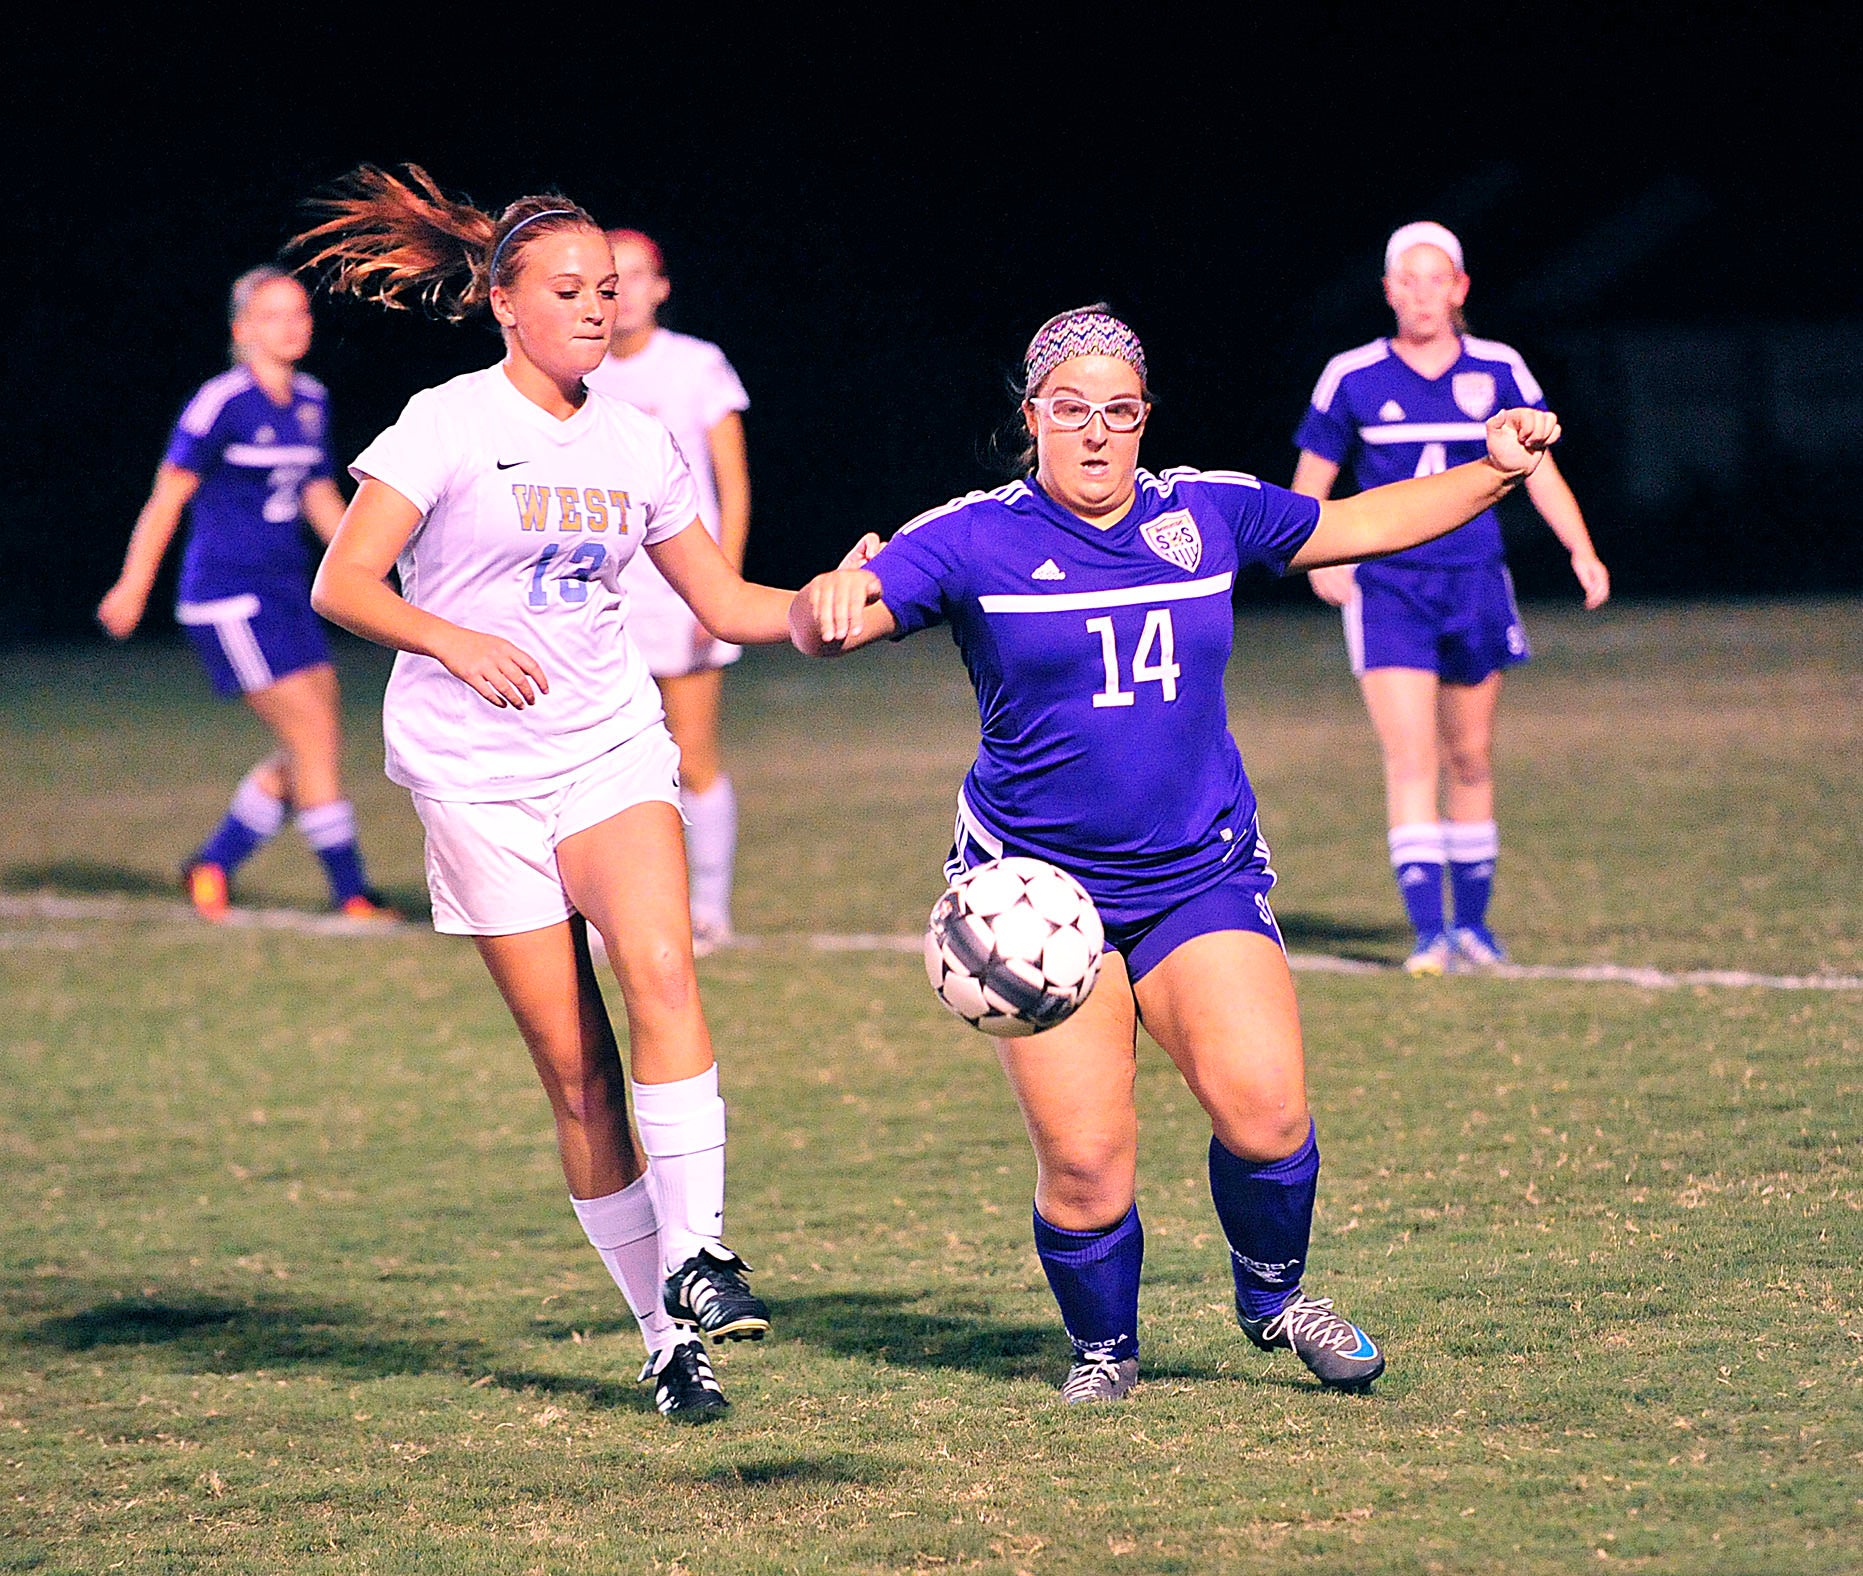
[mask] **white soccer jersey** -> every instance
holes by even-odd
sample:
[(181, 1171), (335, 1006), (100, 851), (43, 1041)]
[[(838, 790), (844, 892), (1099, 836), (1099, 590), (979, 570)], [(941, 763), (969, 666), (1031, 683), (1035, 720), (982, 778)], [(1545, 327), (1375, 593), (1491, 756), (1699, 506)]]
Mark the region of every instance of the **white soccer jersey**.
[[(699, 513), (715, 540), (720, 534), (720, 513), (709, 441), (710, 432), (726, 415), (748, 409), (749, 399), (734, 369), (716, 344), (658, 327), (640, 352), (624, 359), (608, 356), (586, 380), (589, 387), (629, 403), (666, 424), (688, 462), (699, 494)], [(626, 584), (641, 606), (658, 614), (686, 613), (685, 604), (643, 554), (629, 567)]]
[(443, 800), (511, 801), (548, 786), (650, 726), (662, 715), (658, 694), (624, 626), (629, 602), (621, 572), (643, 543), (668, 539), (694, 523), (699, 507), (691, 474), (664, 427), (624, 402), (595, 393), (566, 421), (557, 420), (519, 393), (498, 365), (415, 394), (396, 423), (372, 442), (349, 468), (358, 481), (372, 477), (407, 497), (424, 515), (397, 564), (405, 599), (466, 628), (505, 637), (537, 659), (551, 685), (534, 706), (498, 709), (429, 656), (399, 654), (383, 702), (388, 777), (425, 796)]

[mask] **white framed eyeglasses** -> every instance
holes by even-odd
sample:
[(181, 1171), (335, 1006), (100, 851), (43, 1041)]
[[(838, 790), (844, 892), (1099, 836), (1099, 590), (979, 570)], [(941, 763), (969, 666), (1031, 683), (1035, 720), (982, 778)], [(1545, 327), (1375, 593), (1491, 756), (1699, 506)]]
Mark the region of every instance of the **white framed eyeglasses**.
[(1043, 413), (1056, 429), (1073, 432), (1087, 427), (1095, 415), (1099, 415), (1108, 431), (1122, 433), (1136, 431), (1144, 422), (1149, 410), (1147, 402), (1135, 396), (1125, 396), (1102, 402), (1093, 402), (1077, 396), (1030, 397), (1027, 403)]

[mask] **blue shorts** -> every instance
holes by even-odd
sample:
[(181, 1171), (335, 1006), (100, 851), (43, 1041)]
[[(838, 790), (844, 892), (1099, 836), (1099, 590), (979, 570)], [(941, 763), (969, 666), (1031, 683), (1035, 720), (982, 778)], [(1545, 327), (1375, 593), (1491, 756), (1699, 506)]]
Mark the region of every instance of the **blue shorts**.
[(302, 589), (270, 588), (207, 600), (179, 602), (176, 612), (206, 670), (217, 694), (226, 698), (264, 690), (291, 673), (330, 662), (330, 655), (321, 624)]
[(1381, 668), (1411, 668), (1431, 672), (1450, 684), (1475, 685), (1497, 671), (1528, 661), (1531, 654), (1515, 603), (1511, 575), (1500, 563), (1438, 569), (1421, 569), (1364, 563), (1355, 571), (1359, 594), (1342, 609), (1348, 650), (1354, 675)]
[[(1265, 936), (1286, 951), (1268, 896), (1277, 879), (1269, 863), (1270, 853), (1254, 824), (1214, 884), (1157, 911), (1108, 922), (1102, 912), (1108, 946), (1123, 955), (1131, 982), (1135, 984), (1182, 944), (1198, 936), (1223, 931), (1247, 931)], [(960, 832), (944, 868), (947, 880), (996, 856), (967, 835), (960, 820)], [(1091, 872), (1076, 866), (1069, 871), (1092, 893)], [(1047, 858), (1039, 851), (1005, 847), (1004, 852)]]

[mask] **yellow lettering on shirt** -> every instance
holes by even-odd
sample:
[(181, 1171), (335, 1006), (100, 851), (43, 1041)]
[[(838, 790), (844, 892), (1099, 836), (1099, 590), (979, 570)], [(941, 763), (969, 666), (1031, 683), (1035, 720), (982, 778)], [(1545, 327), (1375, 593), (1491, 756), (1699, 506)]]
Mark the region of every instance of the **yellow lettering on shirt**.
[(580, 531), (582, 527), (580, 507), (582, 490), (574, 487), (557, 487), (556, 491), (561, 511), (558, 529), (565, 532)]
[(628, 514), (630, 496), (627, 492), (610, 490), (607, 495), (615, 510), (616, 526), (619, 534), (625, 534), (629, 531)]
[(546, 487), (513, 484), (512, 491), (518, 507), (521, 531), (546, 531), (548, 522), (550, 489)]
[(606, 496), (602, 489), (590, 487), (584, 490), (583, 496), (587, 519), (587, 529), (592, 532), (604, 532), (608, 525), (608, 512)]

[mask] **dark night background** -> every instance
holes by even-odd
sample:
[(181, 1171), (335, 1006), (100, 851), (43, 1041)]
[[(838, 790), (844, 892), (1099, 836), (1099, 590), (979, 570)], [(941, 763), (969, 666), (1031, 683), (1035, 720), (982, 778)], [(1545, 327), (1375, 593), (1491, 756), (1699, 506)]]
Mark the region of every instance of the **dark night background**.
[[(1384, 237), (1400, 221), (1433, 216), (1459, 230), (1469, 255), (1472, 331), (1517, 345), (1565, 420), (1561, 457), (1623, 596), (1863, 588), (1863, 322), (1855, 249), (1858, 80), (1839, 11), (1699, 8), (1645, 24), (1608, 11), (1365, 11), (1306, 7), (1298, 22), (1138, 30), (1143, 12), (950, 13), (905, 10), (790, 16), (755, 33), (719, 14), (646, 30), (631, 13), (504, 13), (482, 28), (436, 10), (420, 47), (400, 48), (385, 13), (300, 22), (173, 12), (143, 23), (35, 24), (12, 37), (4, 512), (0, 514), (0, 641), (81, 634), (111, 579), (179, 406), (224, 363), (226, 286), (303, 223), (302, 201), (357, 162), (417, 161), (483, 207), (552, 188), (662, 240), (675, 288), (664, 322), (721, 343), (752, 393), (753, 574), (789, 585), (829, 563), (855, 535), (1000, 478), (986, 451), (1009, 408), (1003, 385), (1034, 325), (1059, 308), (1108, 298), (1145, 338), (1160, 399), (1144, 463), (1241, 467), (1286, 482), (1292, 429), (1326, 357), (1388, 329), (1377, 280)], [(418, 388), (497, 358), (491, 332), (321, 300), (310, 369), (333, 389), (338, 457), (351, 457)], [(1576, 596), (1553, 537), (1529, 514), (1509, 521), (1511, 557), (1524, 595)], [(147, 628), (162, 629), (174, 555)], [(1300, 584), (1243, 593), (1305, 597)]]

